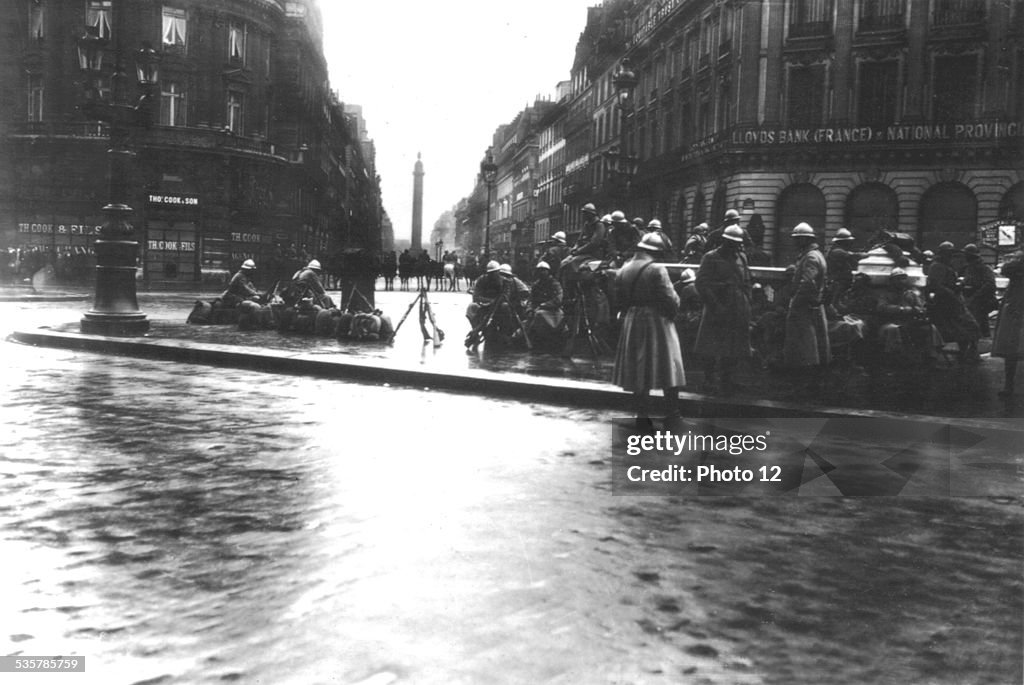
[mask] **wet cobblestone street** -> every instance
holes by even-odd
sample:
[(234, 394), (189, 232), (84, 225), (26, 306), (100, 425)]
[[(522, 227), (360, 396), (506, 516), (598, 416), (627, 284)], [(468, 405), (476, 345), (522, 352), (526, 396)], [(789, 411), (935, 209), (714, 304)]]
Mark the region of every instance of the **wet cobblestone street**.
[[(1021, 497), (624, 497), (611, 494), (610, 413), (437, 392), (35, 348), (3, 343), (7, 371), (0, 401), (0, 553), (7, 562), (0, 572), (0, 654), (79, 654), (87, 656), (86, 675), (20, 675), (13, 683), (181, 684), (231, 682), (289, 684), (487, 683), (920, 684), (1019, 683), (1022, 671), (1024, 512)], [(65, 303), (49, 309), (6, 309), (22, 325), (69, 320)], [(143, 305), (157, 322), (182, 305)], [(1019, 468), (1000, 474), (1010, 492), (1022, 482)], [(401, 351), (421, 347), (415, 327)]]

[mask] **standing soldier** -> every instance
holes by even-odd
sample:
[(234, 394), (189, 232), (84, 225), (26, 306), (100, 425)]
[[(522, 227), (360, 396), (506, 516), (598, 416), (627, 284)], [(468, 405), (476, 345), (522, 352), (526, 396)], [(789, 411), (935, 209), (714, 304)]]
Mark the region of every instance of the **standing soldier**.
[(1018, 363), (1024, 356), (1024, 253), (1018, 251), (1008, 256), (1001, 269), (1001, 274), (1009, 280), (1002, 302), (993, 338), (992, 357), (1004, 357), (1004, 387), (999, 393), (1000, 397), (1009, 398), (1013, 396), (1015, 387), (1015, 377)]
[(675, 253), (674, 245), (668, 235), (664, 232), (661, 221), (655, 218), (647, 224), (646, 228), (640, 231), (641, 236), (651, 233), (655, 233), (659, 235), (666, 247), (666, 257), (674, 257)]
[(978, 325), (981, 337), (986, 338), (990, 336), (989, 314), (998, 308), (998, 302), (996, 298), (996, 279), (994, 270), (982, 261), (979, 248), (974, 244), (969, 244), (964, 247), (963, 252), (966, 259), (966, 264), (963, 271), (963, 292), (967, 308), (975, 319)]
[(636, 420), (637, 428), (648, 430), (652, 428), (648, 405), (650, 389), (662, 389), (667, 409), (665, 429), (679, 429), (681, 421), (678, 403), (679, 389), (686, 384), (682, 354), (674, 323), (679, 304), (678, 297), (673, 289), (667, 269), (656, 261), (664, 252), (664, 244), (656, 234), (648, 234), (641, 240), (633, 257), (618, 271), (614, 283), (616, 298), (626, 312), (619, 337), (613, 373), (613, 383), (634, 394), (637, 414)]
[(930, 302), (929, 315), (946, 341), (955, 341), (958, 346), (959, 358), (962, 363), (975, 363), (980, 360), (977, 350), (979, 331), (977, 323), (964, 304), (960, 291), (962, 284), (952, 264), (955, 248), (951, 242), (945, 241), (938, 246), (935, 260), (928, 269), (926, 292)]
[(793, 293), (787, 314), (783, 352), (783, 360), (786, 367), (801, 370), (810, 368), (816, 372), (819, 383), (830, 360), (829, 338), (823, 300), (827, 267), (825, 259), (819, 248), (814, 230), (809, 224), (802, 222), (796, 226), (791, 234), (799, 251), (793, 278)]
[(256, 266), (252, 259), (246, 259), (242, 264), (239, 271), (233, 276), (225, 292), (220, 296), (223, 306), (227, 308), (236, 307), (244, 301), (257, 301), (262, 295), (254, 285), (253, 278)]
[(627, 221), (625, 214), (621, 211), (616, 211), (610, 216), (611, 226), (609, 233), (610, 253), (610, 259), (612, 267), (619, 267), (634, 254), (637, 245), (644, 234)]
[(692, 235), (688, 239), (685, 244), (683, 249), (682, 262), (690, 264), (695, 263), (699, 263), (706, 251), (707, 243), (707, 236), (709, 228), (707, 223), (700, 223), (694, 230)]
[(748, 249), (753, 247), (753, 242), (746, 230), (739, 226), (740, 220), (740, 214), (736, 209), (731, 209), (726, 211), (723, 221), (720, 227), (709, 234), (705, 250), (708, 251), (718, 248), (722, 242), (725, 230), (730, 227), (734, 227), (741, 231), (743, 237), (742, 241), (744, 249)]
[(750, 357), (751, 277), (746, 258), (742, 250), (743, 235), (738, 226), (731, 226), (723, 233), (721, 246), (703, 256), (696, 278), (696, 287), (704, 306), (694, 352), (704, 358), (705, 390), (715, 390), (715, 367), (720, 371), (720, 389), (727, 394), (739, 389), (733, 378), (735, 367), (739, 361)]
[(851, 251), (854, 237), (850, 231), (844, 227), (838, 229), (832, 240), (832, 243), (825, 254), (828, 278), (828, 305), (836, 307), (845, 293), (852, 285), (853, 275), (857, 269), (859, 261), (867, 256), (867, 253)]

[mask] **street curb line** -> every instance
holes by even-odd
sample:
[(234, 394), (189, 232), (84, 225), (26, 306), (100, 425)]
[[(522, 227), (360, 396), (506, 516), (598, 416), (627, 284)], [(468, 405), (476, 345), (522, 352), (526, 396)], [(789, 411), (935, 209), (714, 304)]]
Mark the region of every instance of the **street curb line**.
[[(633, 396), (613, 386), (585, 381), (466, 369), (457, 374), (354, 359), (324, 359), (322, 354), (269, 353), (264, 347), (259, 353), (238, 346), (165, 339), (124, 338), (55, 331), (44, 328), (30, 331), (13, 331), (8, 339), (22, 344), (131, 357), (254, 370), (262, 372), (313, 376), (368, 383), (388, 383), (411, 388), (426, 388), (568, 406), (613, 409), (632, 414)], [(684, 416), (715, 418), (895, 418), (914, 421), (950, 421), (942, 417), (833, 407), (815, 408), (773, 401), (742, 398), (732, 401), (682, 391), (679, 404)], [(975, 419), (977, 425), (990, 425), (983, 419)], [(965, 420), (957, 419), (958, 425), (964, 425)]]

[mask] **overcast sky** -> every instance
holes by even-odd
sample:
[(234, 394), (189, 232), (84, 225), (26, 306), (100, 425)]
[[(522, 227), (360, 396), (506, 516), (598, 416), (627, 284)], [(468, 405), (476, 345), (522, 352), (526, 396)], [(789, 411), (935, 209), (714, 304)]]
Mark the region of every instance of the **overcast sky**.
[(324, 49), (330, 71), (331, 85), (345, 103), (362, 105), (369, 136), (375, 140), (384, 205), (394, 224), (396, 238), (408, 238), (411, 232), (413, 167), (419, 151), (425, 166), (423, 232), (424, 248), (436, 219), (472, 190), (479, 163), (497, 125), (508, 122), (538, 95), (553, 98), (557, 82), (568, 79), (577, 40), (586, 23), (586, 7), (600, 4), (600, 0), (454, 0), (378, 2), (371, 0), (320, 0), (324, 22)]

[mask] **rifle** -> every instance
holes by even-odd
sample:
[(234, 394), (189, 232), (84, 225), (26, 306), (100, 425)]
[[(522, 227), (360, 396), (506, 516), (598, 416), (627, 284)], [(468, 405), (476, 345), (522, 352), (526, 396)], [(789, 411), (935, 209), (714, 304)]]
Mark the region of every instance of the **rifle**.
[(397, 325), (396, 325), (388, 342), (393, 343), (398, 331), (405, 321), (412, 310), (422, 296), (422, 290), (413, 301), (412, 301)]
[(501, 293), (491, 304), (492, 309), (486, 319), (471, 330), (464, 341), (467, 348), (474, 348), (484, 341), (483, 334), (490, 326), (497, 311), (503, 299), (505, 299), (505, 294)]
[(522, 331), (524, 340), (528, 350), (533, 350), (532, 342), (530, 340), (527, 329), (522, 320), (514, 304), (510, 304), (513, 313), (521, 331)]
[[(420, 305), (420, 323), (424, 338), (432, 340), (433, 344), (435, 348), (440, 346), (444, 338), (444, 332), (438, 328), (436, 322), (433, 311), (426, 294), (426, 290), (421, 292)], [(425, 323), (425, 319), (429, 319), (433, 330), (432, 336), (427, 334)]]

